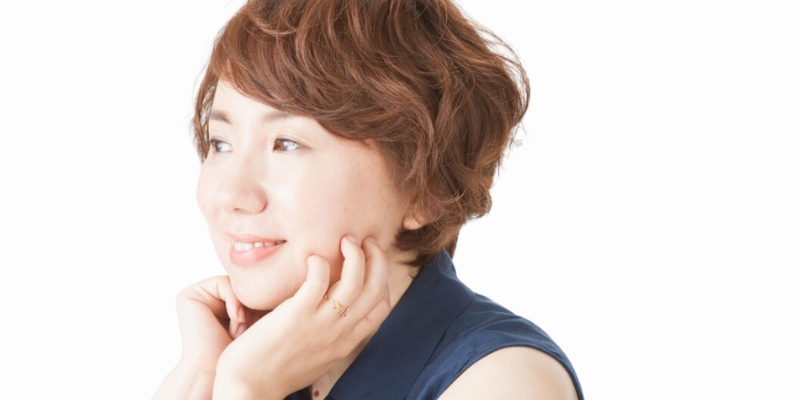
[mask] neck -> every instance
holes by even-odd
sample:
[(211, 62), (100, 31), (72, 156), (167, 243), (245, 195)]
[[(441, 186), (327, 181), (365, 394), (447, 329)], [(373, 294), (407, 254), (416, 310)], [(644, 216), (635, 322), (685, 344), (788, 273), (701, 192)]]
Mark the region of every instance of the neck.
[[(328, 395), (333, 386), (357, 357), (366, 345), (373, 335), (370, 335), (359, 344), (354, 351), (349, 354), (343, 359), (335, 364), (328, 372), (315, 382), (311, 384), (309, 388), (312, 399), (322, 399)], [(388, 278), (389, 302), (391, 309), (395, 309), (394, 308), (413, 281), (413, 273), (418, 269), (407, 265), (397, 260), (399, 258), (393, 258), (390, 262)]]

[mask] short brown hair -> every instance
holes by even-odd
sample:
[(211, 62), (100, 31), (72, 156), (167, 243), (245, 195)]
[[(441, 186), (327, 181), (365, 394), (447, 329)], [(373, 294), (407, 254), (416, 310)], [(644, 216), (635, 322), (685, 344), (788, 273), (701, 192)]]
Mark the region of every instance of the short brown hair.
[(457, 7), (448, 0), (251, 0), (226, 24), (217, 39), (198, 93), (193, 124), (197, 151), (204, 160), (208, 151), (208, 115), (218, 81), (225, 78), (245, 95), (276, 108), (312, 118), (331, 133), (344, 139), (375, 142), (424, 225), (416, 230), (399, 230), (394, 243), (398, 249), (416, 251), (412, 265), (422, 266), (443, 248), (453, 253), (461, 226), (469, 219), (483, 216), (491, 207), (490, 189), (497, 169), (528, 106), (529, 88), (527, 78), (512, 50), (496, 36), (468, 21)]

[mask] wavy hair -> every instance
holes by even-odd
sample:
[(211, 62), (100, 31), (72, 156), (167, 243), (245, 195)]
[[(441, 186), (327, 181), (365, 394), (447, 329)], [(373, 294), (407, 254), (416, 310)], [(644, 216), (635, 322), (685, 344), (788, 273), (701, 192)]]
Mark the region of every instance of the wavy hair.
[(196, 149), (202, 161), (208, 153), (208, 115), (219, 79), (230, 81), (241, 93), (275, 108), (312, 118), (331, 133), (343, 139), (375, 143), (424, 226), (413, 231), (400, 228), (394, 244), (399, 250), (412, 250), (417, 256), (410, 264), (421, 267), (443, 248), (453, 255), (460, 229), (467, 220), (485, 215), (491, 208), (490, 190), (495, 174), (528, 106), (529, 88), (527, 77), (513, 51), (499, 38), (468, 20), (457, 6), (447, 0), (251, 0), (229, 21), (218, 36), (197, 95), (193, 125)]

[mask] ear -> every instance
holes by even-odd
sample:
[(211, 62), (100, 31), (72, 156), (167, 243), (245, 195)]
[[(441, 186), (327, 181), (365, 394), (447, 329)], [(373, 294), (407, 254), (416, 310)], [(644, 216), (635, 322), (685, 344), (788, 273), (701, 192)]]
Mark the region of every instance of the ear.
[(418, 229), (424, 226), (427, 222), (424, 218), (420, 217), (414, 209), (414, 207), (410, 207), (406, 214), (403, 218), (402, 225), (404, 229), (413, 231)]

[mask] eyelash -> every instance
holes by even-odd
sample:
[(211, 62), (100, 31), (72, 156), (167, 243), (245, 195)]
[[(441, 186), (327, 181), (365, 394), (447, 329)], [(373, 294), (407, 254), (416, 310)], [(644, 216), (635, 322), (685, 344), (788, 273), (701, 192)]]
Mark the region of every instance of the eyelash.
[[(287, 152), (299, 150), (302, 146), (296, 142), (288, 139), (280, 138), (275, 140), (273, 147), (273, 151), (278, 151)], [(230, 151), (230, 144), (220, 140), (216, 139), (209, 139), (209, 149), (215, 153), (222, 153)], [(225, 150), (221, 150), (222, 145), (227, 145), (229, 149)]]
[(223, 141), (216, 139), (210, 139), (209, 141), (209, 145), (210, 151), (212, 151), (215, 153), (222, 153), (226, 151), (220, 150), (220, 145), (227, 145), (229, 148), (230, 146), (231, 145)]
[(280, 138), (275, 140), (273, 150), (286, 152), (299, 150), (302, 146), (296, 142), (288, 139)]

